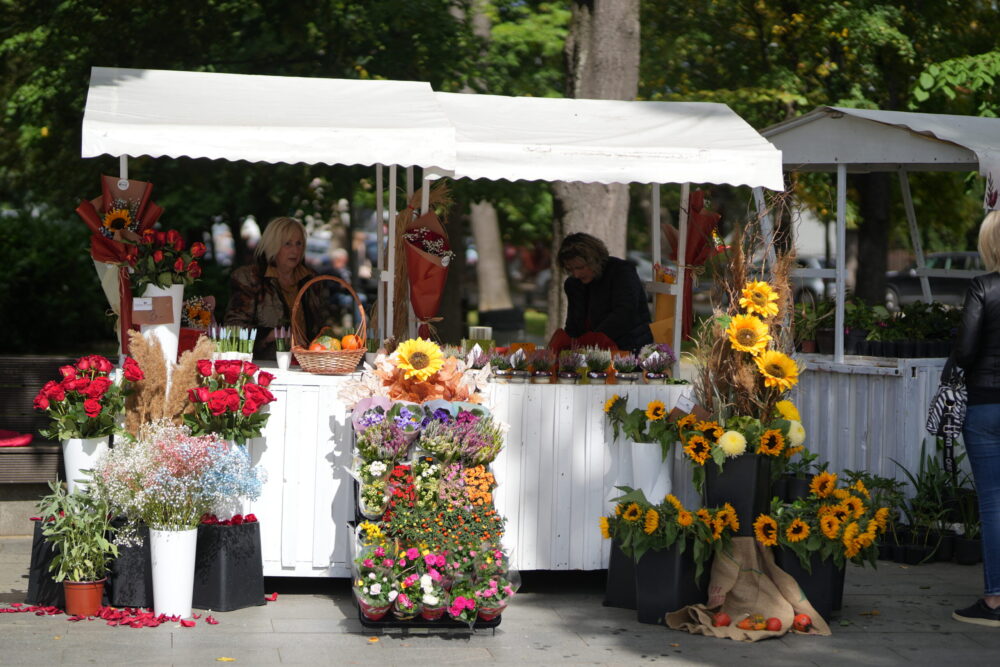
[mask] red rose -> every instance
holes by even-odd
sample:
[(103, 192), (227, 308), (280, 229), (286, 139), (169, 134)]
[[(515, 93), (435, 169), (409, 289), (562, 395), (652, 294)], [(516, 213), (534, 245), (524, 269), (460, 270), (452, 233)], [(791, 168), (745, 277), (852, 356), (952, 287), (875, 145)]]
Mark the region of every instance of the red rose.
[(34, 409), (39, 410), (47, 410), (50, 404), (48, 398), (44, 394), (44, 392), (40, 392), (34, 399), (33, 404)]
[(144, 379), (144, 374), (139, 365), (132, 357), (127, 357), (123, 365), (123, 373), (126, 380), (130, 382), (136, 382)]
[(90, 385), (91, 381), (83, 376), (72, 380), (63, 380), (63, 387), (68, 391), (77, 391), (81, 393), (84, 393)]
[(163, 232), (156, 232), (156, 243), (161, 246), (166, 243), (166, 234)]
[(257, 518), (256, 517), (253, 513), (248, 513), (250, 514), (245, 515), (244, 520), (245, 523), (252, 523), (257, 522)]
[(265, 388), (269, 386), (273, 380), (275, 376), (271, 373), (264, 371), (260, 371), (257, 376), (257, 382), (260, 386)]
[(259, 368), (258, 366), (250, 362), (243, 362), (242, 367), (242, 372), (251, 378), (258, 372)]
[(173, 229), (167, 231), (165, 237), (166, 243), (171, 245), (175, 244), (177, 240), (181, 239), (179, 232)]
[(112, 383), (110, 379), (106, 377), (99, 377), (94, 379), (83, 393), (89, 398), (98, 399), (102, 397)]
[(214, 371), (220, 375), (233, 372), (240, 373), (242, 368), (242, 362), (237, 360), (217, 360), (214, 365)]
[(160, 263), (163, 259), (163, 252), (160, 250), (155, 250), (152, 255), (152, 257), (155, 263)]
[(173, 270), (179, 273), (185, 271), (185, 263), (182, 257), (178, 257), (175, 261), (173, 265)]
[(66, 365), (59, 368), (59, 371), (62, 375), (64, 379), (72, 379), (76, 377), (76, 368), (71, 365)]
[(213, 514), (204, 514), (201, 519), (201, 524), (211, 525), (215, 525), (219, 523), (218, 518)]
[(91, 366), (90, 359), (87, 357), (82, 357), (77, 362), (76, 366), (79, 370), (84, 371), (89, 370)]
[(227, 388), (220, 390), (226, 393), (225, 401), (227, 409), (230, 411), (235, 412), (240, 409), (241, 397), (237, 390), (233, 388)]
[(190, 402), (195, 403), (205, 403), (209, 401), (211, 393), (209, 389), (205, 387), (197, 387), (188, 390), (188, 394)]
[(223, 380), (228, 384), (235, 384), (239, 381), (241, 373), (238, 368), (228, 367), (222, 374)]
[(252, 399), (256, 402), (266, 402), (265, 390), (258, 385), (248, 382), (243, 386), (243, 390), (248, 399)]
[(100, 402), (94, 399), (88, 399), (84, 401), (84, 410), (88, 417), (93, 418), (97, 417), (100, 413), (102, 408)]
[(154, 243), (156, 239), (156, 232), (151, 229), (147, 229), (143, 231), (142, 238), (142, 242), (145, 244), (150, 245)]
[(202, 269), (195, 261), (191, 261), (187, 267), (187, 270), (192, 278), (195, 279), (200, 278), (202, 274)]
[(227, 409), (227, 396), (224, 390), (217, 390), (210, 393), (207, 403), (210, 411), (213, 416), (219, 416), (225, 413)]
[(204, 243), (200, 242), (195, 242), (191, 247), (190, 251), (193, 258), (198, 259), (204, 256), (206, 252), (206, 247)]
[(240, 412), (245, 416), (250, 416), (256, 413), (260, 406), (258, 402), (251, 397), (247, 397)]
[(274, 395), (266, 388), (262, 388), (262, 391), (265, 398), (266, 403), (274, 402), (276, 399)]
[(41, 391), (42, 394), (51, 401), (59, 402), (65, 400), (65, 391), (62, 385), (53, 381), (49, 381), (43, 387)]
[(197, 371), (201, 376), (206, 377), (212, 375), (213, 369), (212, 362), (206, 359), (202, 359), (197, 361)]
[(231, 519), (231, 525), (242, 525), (244, 522), (244, 517), (240, 514), (235, 514)]
[(108, 359), (99, 355), (92, 355), (91, 360), (92, 366), (102, 373), (108, 373), (112, 371), (114, 367)]

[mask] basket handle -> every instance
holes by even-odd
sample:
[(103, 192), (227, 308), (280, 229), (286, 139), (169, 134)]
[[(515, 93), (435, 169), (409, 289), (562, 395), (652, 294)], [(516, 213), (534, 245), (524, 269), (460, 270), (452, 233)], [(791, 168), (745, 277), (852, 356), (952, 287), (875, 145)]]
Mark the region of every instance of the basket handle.
[(297, 340), (306, 340), (304, 328), (299, 322), (298, 313), (303, 295), (308, 288), (314, 284), (326, 280), (333, 281), (339, 284), (347, 290), (354, 300), (360, 314), (360, 325), (355, 329), (355, 333), (364, 343), (367, 331), (367, 320), (365, 312), (355, 291), (347, 282), (335, 276), (327, 275), (317, 275), (302, 286), (296, 296), (291, 313), (291, 327), (292, 331), (291, 340), (293, 349), (297, 344)]

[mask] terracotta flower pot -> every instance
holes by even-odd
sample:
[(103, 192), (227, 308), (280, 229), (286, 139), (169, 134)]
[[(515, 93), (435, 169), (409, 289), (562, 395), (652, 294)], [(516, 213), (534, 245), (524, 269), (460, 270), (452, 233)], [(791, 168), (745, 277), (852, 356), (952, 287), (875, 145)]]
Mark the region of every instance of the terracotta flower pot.
[(79, 582), (63, 581), (66, 605), (66, 613), (71, 616), (95, 616), (100, 610), (106, 578), (97, 581), (87, 582)]

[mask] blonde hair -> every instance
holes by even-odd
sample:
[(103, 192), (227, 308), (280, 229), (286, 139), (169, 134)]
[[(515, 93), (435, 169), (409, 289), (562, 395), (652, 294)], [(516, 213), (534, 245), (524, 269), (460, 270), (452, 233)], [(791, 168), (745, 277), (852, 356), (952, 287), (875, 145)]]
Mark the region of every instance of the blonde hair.
[(988, 213), (981, 224), (978, 239), (978, 250), (986, 268), (991, 272), (1000, 270), (1000, 210), (993, 210)]
[(301, 222), (291, 217), (280, 217), (272, 219), (267, 225), (255, 250), (255, 258), (263, 258), (268, 264), (272, 263), (285, 242), (292, 238), (293, 234), (300, 234), (304, 245), (306, 240), (306, 234), (305, 229)]

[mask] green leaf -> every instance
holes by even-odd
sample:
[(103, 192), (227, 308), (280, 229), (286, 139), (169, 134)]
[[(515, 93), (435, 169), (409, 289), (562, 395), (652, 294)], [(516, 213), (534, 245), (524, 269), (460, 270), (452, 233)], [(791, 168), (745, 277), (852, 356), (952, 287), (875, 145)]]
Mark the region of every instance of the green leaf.
[(924, 89), (928, 90), (932, 89), (935, 81), (933, 76), (931, 76), (927, 71), (921, 73), (918, 80), (920, 86)]

